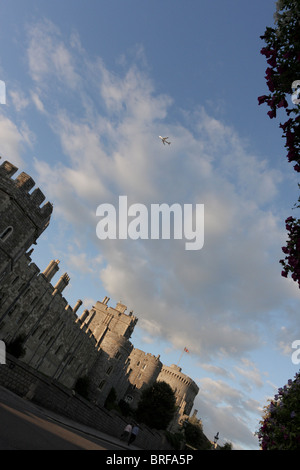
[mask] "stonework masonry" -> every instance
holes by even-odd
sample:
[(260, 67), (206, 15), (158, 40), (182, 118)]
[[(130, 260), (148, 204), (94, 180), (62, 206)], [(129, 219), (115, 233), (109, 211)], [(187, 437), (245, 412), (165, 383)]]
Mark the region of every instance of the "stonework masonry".
[(91, 309), (78, 313), (83, 301), (79, 299), (73, 307), (65, 299), (63, 293), (70, 280), (68, 273), (63, 273), (56, 282), (52, 282), (59, 270), (59, 260), (51, 260), (43, 272), (32, 262), (31, 255), (38, 238), (48, 226), (53, 208), (50, 201), (43, 205), (45, 197), (39, 188), (32, 190), (36, 183), (24, 172), (14, 178), (18, 168), (6, 161), (0, 165), (0, 339), (8, 345), (17, 340), (21, 341), (25, 354), (21, 359), (23, 364), (70, 390), (74, 388), (78, 378), (88, 377), (90, 401), (99, 406), (103, 406), (108, 395), (113, 387), (117, 395), (117, 400), (124, 400), (136, 407), (142, 391), (157, 380), (168, 382), (175, 393), (178, 410), (176, 418), (170, 426), (174, 431), (191, 412), (195, 398), (199, 390), (198, 386), (175, 365), (169, 367), (162, 364), (160, 358), (134, 348), (130, 339), (138, 320), (132, 312), (126, 313), (127, 307), (119, 302), (114, 309), (108, 303), (110, 299), (106, 297), (102, 301), (97, 301)]

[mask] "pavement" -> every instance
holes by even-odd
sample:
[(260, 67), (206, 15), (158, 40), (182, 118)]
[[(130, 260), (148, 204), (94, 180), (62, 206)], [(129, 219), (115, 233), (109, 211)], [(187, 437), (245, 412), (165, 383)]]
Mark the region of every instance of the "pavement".
[(0, 387), (0, 402), (14, 407), (19, 410), (27, 410), (39, 417), (49, 420), (59, 425), (66, 427), (71, 430), (80, 432), (87, 436), (85, 437), (98, 438), (106, 442), (114, 444), (124, 450), (143, 450), (132, 444), (129, 447), (126, 442), (114, 436), (112, 436), (93, 428), (80, 423), (42, 407), (24, 398), (17, 395), (11, 391), (1, 386)]

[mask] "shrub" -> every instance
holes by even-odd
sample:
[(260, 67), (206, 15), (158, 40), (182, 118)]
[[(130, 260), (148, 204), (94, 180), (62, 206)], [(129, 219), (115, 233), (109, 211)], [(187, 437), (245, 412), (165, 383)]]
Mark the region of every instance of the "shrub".
[(278, 389), (278, 392), (268, 406), (265, 407), (265, 412), (257, 434), (262, 450), (300, 450), (300, 373), (297, 373), (294, 380), (289, 380), (287, 384), (283, 387)]

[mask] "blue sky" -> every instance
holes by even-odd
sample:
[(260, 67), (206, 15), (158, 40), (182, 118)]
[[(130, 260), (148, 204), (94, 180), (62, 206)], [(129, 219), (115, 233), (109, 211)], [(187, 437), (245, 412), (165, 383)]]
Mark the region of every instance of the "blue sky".
[[(194, 379), (201, 389), (194, 403), (205, 432), (210, 439), (219, 431), (221, 444), (230, 440), (236, 449), (258, 449), (257, 439), (253, 436), (267, 400), (299, 370), (291, 359), (293, 341), (299, 339), (299, 290), (293, 282), (280, 276), (281, 249), (286, 239), (284, 219), (289, 216), (298, 197), (296, 178), (286, 159), (279, 124), (266, 115), (267, 109), (257, 105), (257, 97), (265, 93), (265, 58), (259, 54), (263, 44), (259, 37), (273, 23), (274, 1), (186, 0), (71, 0), (12, 0), (0, 2), (0, 79), (6, 83), (6, 104), (0, 106), (0, 155), (31, 175), (55, 207), (51, 224), (40, 239), (32, 258), (42, 271), (51, 259), (60, 259), (60, 275), (67, 271), (72, 280), (63, 294), (72, 306), (81, 298), (86, 309), (107, 295), (112, 306), (121, 299), (139, 319), (132, 341), (135, 347), (156, 355), (167, 365), (179, 363), (185, 373)], [(96, 236), (96, 208), (103, 203), (117, 204), (119, 195), (127, 195), (129, 203), (205, 204), (205, 243), (200, 251), (186, 251), (181, 240), (99, 240)], [(157, 135), (169, 135), (172, 145), (163, 147)], [(185, 346), (191, 352), (180, 357)]]

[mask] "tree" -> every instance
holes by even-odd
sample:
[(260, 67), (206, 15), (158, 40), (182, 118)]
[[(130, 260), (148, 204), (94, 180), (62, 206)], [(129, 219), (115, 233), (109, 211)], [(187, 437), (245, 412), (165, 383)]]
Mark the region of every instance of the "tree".
[(21, 358), (25, 356), (26, 352), (26, 350), (24, 346), (25, 339), (25, 335), (19, 335), (7, 345), (6, 349), (7, 353), (8, 353), (15, 357), (20, 359)]
[(176, 410), (175, 403), (176, 402), (175, 395), (170, 385), (165, 382), (155, 382), (154, 384), (143, 391), (136, 412), (136, 419), (152, 428), (160, 430), (165, 430), (172, 419)]
[(289, 380), (287, 384), (283, 387), (278, 389), (278, 393), (274, 397), (270, 404), (264, 408), (264, 414), (257, 434), (262, 450), (300, 450), (300, 373), (296, 373), (294, 380)]
[(105, 405), (104, 403), (105, 408), (109, 409), (109, 410), (113, 409), (116, 405), (117, 394), (115, 389), (112, 387), (105, 401)]
[(75, 384), (74, 387), (75, 392), (76, 392), (86, 399), (90, 398), (89, 397), (90, 380), (89, 379), (87, 375), (80, 377), (77, 379)]
[(219, 450), (232, 450), (232, 443), (228, 442), (226, 442), (223, 446), (219, 447)]
[(208, 450), (212, 448), (212, 446), (210, 442), (203, 432), (202, 427), (201, 425), (192, 423), (193, 422), (188, 422), (185, 427), (185, 436), (187, 444), (188, 444), (195, 448), (199, 450)]
[[(294, 164), (294, 170), (300, 173), (300, 118), (299, 114), (300, 106), (300, 7), (299, 0), (278, 0), (276, 4), (276, 12), (274, 16), (275, 28), (267, 27), (262, 37), (266, 45), (261, 49), (261, 53), (266, 57), (268, 65), (265, 78), (270, 93), (257, 98), (259, 105), (266, 103), (270, 108), (267, 114), (271, 119), (276, 118), (278, 109), (284, 110), (289, 118), (286, 122), (279, 125), (283, 132), (288, 161)], [(290, 274), (293, 280), (300, 286), (300, 219), (291, 216), (286, 219), (286, 229), (288, 233), (288, 239), (286, 245), (282, 250), (286, 257), (280, 261), (283, 267), (281, 274), (286, 277)], [(299, 208), (300, 198), (295, 206)], [(289, 104), (285, 96), (289, 95)]]

